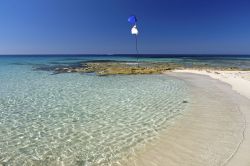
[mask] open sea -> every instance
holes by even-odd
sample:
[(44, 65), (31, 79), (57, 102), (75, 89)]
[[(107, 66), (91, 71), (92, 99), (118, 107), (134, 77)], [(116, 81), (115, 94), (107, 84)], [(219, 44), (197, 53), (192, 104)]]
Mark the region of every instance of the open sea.
[[(174, 118), (185, 110), (187, 103), (182, 101), (191, 101), (188, 85), (184, 81), (163, 75), (97, 76), (93, 74), (82, 74), (76, 73), (54, 74), (48, 68), (58, 66), (76, 65), (80, 62), (94, 60), (113, 60), (136, 61), (136, 56), (116, 55), (53, 55), (15, 56), (0, 56), (0, 165), (90, 165), (118, 165), (123, 162), (129, 162), (129, 159), (141, 151), (147, 143), (152, 143)], [(154, 56), (147, 55), (140, 57), (140, 61), (150, 61), (175, 62), (190, 66), (194, 64), (237, 67), (245, 69), (250, 68), (250, 56), (222, 56), (174, 55), (160, 55)], [(38, 67), (45, 67), (49, 70), (33, 70)]]

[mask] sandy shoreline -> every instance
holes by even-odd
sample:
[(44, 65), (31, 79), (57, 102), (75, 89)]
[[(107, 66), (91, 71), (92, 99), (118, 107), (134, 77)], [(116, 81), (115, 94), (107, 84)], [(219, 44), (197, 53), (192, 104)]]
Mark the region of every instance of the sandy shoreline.
[[(184, 80), (192, 87), (191, 91), (193, 98), (191, 103), (189, 103), (188, 109), (181, 117), (176, 120), (174, 124), (167, 129), (160, 137), (154, 145), (147, 145), (144, 152), (137, 156), (133, 165), (154, 166), (163, 166), (167, 165), (174, 166), (205, 166), (218, 165), (222, 166), (227, 165), (234, 165), (245, 166), (250, 165), (250, 160), (249, 156), (250, 152), (250, 131), (249, 126), (250, 116), (249, 112), (250, 108), (250, 95), (249, 73), (238, 74), (240, 72), (223, 72), (223, 75), (217, 71), (202, 71), (194, 70), (190, 71), (184, 70), (166, 74), (169, 76)], [(230, 86), (223, 82), (229, 83), (232, 86)]]
[(176, 70), (173, 72), (182, 73), (190, 73), (204, 75), (210, 76), (212, 78), (217, 79), (223, 82), (227, 83), (232, 86), (232, 89), (236, 91), (242, 95), (250, 99), (250, 71), (227, 71), (209, 70), (199, 70), (188, 69), (184, 70)]
[[(209, 70), (211, 71), (205, 70), (179, 70), (175, 71), (175, 72), (199, 74), (204, 75), (206, 75), (212, 78), (217, 79), (230, 85), (233, 90), (245, 97), (249, 99), (250, 99), (250, 71), (223, 71)], [(243, 140), (236, 152), (227, 165), (232, 166), (238, 165), (241, 166), (249, 166), (250, 164), (250, 156), (249, 158), (250, 150), (250, 125), (249, 127), (250, 121), (250, 109), (249, 105), (250, 101), (246, 100), (244, 101), (248, 104), (246, 105), (239, 103), (238, 104), (239, 108), (244, 118), (245, 124), (245, 130), (243, 134)]]

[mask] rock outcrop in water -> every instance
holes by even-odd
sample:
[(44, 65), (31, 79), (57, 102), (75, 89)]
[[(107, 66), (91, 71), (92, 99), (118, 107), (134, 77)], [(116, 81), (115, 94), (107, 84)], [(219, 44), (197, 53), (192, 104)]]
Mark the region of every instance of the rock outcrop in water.
[(75, 67), (70, 66), (66, 67), (58, 67), (53, 69), (54, 74), (65, 73), (94, 73), (97, 75), (103, 76), (108, 75), (115, 75), (120, 74), (120, 75), (141, 74), (157, 74), (177, 68), (179, 65), (171, 63), (142, 63), (138, 65), (137, 63), (131, 62), (106, 62), (101, 62), (97, 61), (99, 62), (91, 62), (83, 63), (79, 66)]
[(144, 74), (158, 74), (162, 73), (166, 71), (170, 71), (176, 69), (187, 69), (185, 68), (193, 69), (197, 69), (197, 70), (201, 69), (203, 70), (208, 69), (225, 70), (229, 71), (238, 70), (249, 70), (247, 69), (241, 69), (237, 67), (220, 67), (205, 65), (199, 65), (185, 66), (184, 64), (180, 64), (167, 62), (141, 62), (138, 66), (138, 63), (126, 61), (121, 61), (103, 60), (100, 60), (96, 61), (90, 61), (73, 64), (63, 65), (41, 66), (35, 68), (35, 70), (51, 71), (55, 74), (66, 73), (93, 73), (100, 76), (115, 75), (121, 75)]

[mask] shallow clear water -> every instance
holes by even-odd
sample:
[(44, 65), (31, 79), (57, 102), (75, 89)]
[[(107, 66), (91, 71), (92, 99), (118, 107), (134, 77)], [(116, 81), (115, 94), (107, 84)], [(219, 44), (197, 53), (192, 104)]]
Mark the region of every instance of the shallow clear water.
[(54, 57), (55, 58), (42, 57), (40, 58), (24, 57), (22, 58), (1, 58), (0, 67), (0, 164), (19, 165), (106, 165), (125, 160), (141, 149), (148, 142), (156, 137), (160, 131), (167, 127), (167, 122), (173, 117), (185, 110), (185, 105), (184, 100), (189, 100), (188, 87), (184, 82), (162, 75), (113, 76), (101, 77), (93, 75), (73, 74), (63, 74), (53, 75), (49, 72), (43, 71), (33, 71), (32, 67), (42, 64), (68, 63), (77, 61), (77, 58)]

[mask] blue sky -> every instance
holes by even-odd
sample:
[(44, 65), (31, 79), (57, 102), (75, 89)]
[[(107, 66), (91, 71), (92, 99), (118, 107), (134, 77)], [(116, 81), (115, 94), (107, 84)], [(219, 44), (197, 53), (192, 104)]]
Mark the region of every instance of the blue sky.
[(82, 54), (104, 54), (127, 53), (135, 53), (134, 42), (134, 38), (130, 34), (131, 25), (128, 24), (127, 19), (129, 15), (134, 14), (138, 16), (138, 27), (140, 32), (139, 39), (139, 49), (141, 53), (161, 53), (216, 54), (250, 54), (250, 1), (238, 0), (0, 0), (0, 54)]

